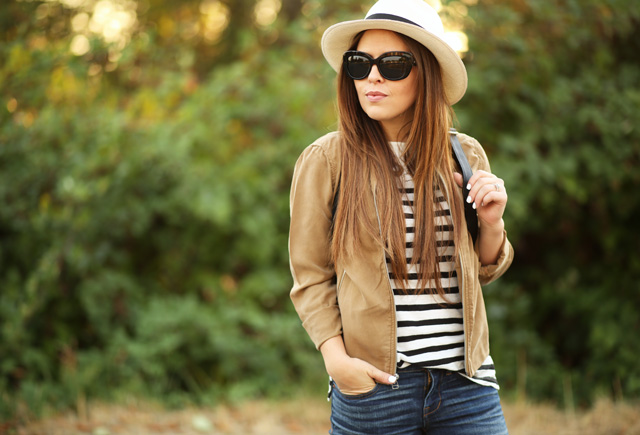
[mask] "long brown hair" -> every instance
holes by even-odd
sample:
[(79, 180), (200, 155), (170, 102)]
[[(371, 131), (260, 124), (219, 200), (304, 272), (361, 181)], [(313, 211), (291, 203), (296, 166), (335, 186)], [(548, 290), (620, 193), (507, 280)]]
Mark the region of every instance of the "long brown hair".
[[(343, 256), (354, 255), (362, 246), (360, 226), (382, 247), (389, 258), (392, 272), (405, 290), (408, 281), (405, 234), (406, 230), (398, 179), (402, 172), (400, 163), (388, 142), (397, 138), (386, 138), (380, 123), (370, 118), (361, 108), (352, 79), (341, 68), (338, 78), (338, 106), (341, 137), (341, 176), (332, 242), (332, 256), (334, 261)], [(417, 93), (412, 116), (401, 132), (406, 145), (402, 159), (415, 183), (414, 200), (415, 236), (411, 264), (417, 264), (422, 275), (418, 285), (420, 291), (426, 292), (432, 278), (438, 295), (445, 296), (440, 281), (435, 222), (436, 212), (441, 206), (434, 193), (437, 187), (448, 197), (456, 247), (461, 238), (463, 206), (453, 193), (458, 189), (453, 177), (453, 164), (448, 130), (452, 123), (453, 111), (446, 99), (439, 64), (431, 52), (415, 40), (399, 34), (417, 60)], [(378, 222), (367, 218), (367, 191), (373, 180), (375, 205), (378, 211)], [(356, 48), (363, 32), (355, 37), (352, 48)]]

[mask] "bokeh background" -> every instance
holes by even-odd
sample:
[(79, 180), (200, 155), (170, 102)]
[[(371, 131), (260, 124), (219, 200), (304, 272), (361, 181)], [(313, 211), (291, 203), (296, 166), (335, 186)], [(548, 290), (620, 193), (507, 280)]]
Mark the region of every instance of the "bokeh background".
[[(127, 395), (152, 398), (170, 407), (191, 404), (208, 406), (227, 401), (325, 394), (326, 377), (320, 356), (307, 337), (291, 305), (287, 246), (289, 186), (296, 157), (317, 137), (336, 128), (334, 73), (322, 58), (318, 43), (325, 28), (338, 21), (361, 18), (374, 1), (350, 0), (3, 0), (0, 4), (0, 421), (53, 409), (69, 409), (88, 400), (116, 401)], [(588, 406), (602, 396), (621, 401), (640, 398), (640, 106), (640, 4), (637, 0), (431, 0), (440, 11), (451, 40), (463, 57), (471, 80), (465, 98), (456, 105), (457, 127), (483, 143), (495, 172), (504, 179), (510, 195), (505, 221), (517, 258), (507, 275), (485, 289), (491, 332), (491, 344), (504, 398), (548, 401), (564, 407)]]

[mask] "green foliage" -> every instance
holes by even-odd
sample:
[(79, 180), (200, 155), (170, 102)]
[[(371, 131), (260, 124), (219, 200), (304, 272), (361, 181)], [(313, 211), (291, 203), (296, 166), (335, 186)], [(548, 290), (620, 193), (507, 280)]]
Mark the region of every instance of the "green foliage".
[[(295, 385), (319, 385), (324, 379), (321, 360), (304, 332), (288, 298), (290, 283), (287, 249), (288, 195), (293, 165), (299, 151), (332, 124), (331, 76), (319, 59), (318, 49), (308, 52), (303, 45), (288, 44), (278, 50), (256, 50), (255, 35), (248, 32), (243, 36), (250, 41), (238, 60), (220, 65), (202, 80), (192, 72), (188, 60), (166, 68), (165, 59), (153, 58), (152, 38), (142, 36), (125, 49), (115, 71), (96, 68), (95, 53), (80, 58), (70, 55), (65, 38), (41, 49), (31, 49), (29, 33), (2, 45), (3, 105), (8, 105), (0, 129), (0, 229), (1, 290), (0, 301), (0, 385), (3, 417), (16, 412), (14, 405), (24, 401), (35, 413), (44, 404), (71, 405), (80, 397), (107, 397), (119, 388), (166, 398), (167, 402), (231, 400), (248, 396), (293, 394)], [(293, 25), (284, 28), (282, 38), (309, 40), (309, 30)], [(110, 50), (96, 39), (93, 53)], [(193, 49), (179, 55), (195, 59)]]
[[(488, 148), (494, 171), (504, 178), (510, 195), (507, 224), (516, 246), (516, 262), (487, 302), (501, 313), (492, 317), (492, 337), (500, 365), (507, 373), (514, 364), (527, 365), (526, 392), (535, 398), (553, 398), (562, 403), (567, 393), (563, 379), (573, 379), (573, 395), (581, 403), (588, 402), (599, 394), (639, 397), (640, 371), (632, 355), (640, 354), (637, 335), (640, 330), (638, 286), (640, 275), (640, 237), (633, 227), (640, 217), (640, 174), (635, 168), (640, 161), (640, 123), (638, 82), (640, 67), (636, 53), (640, 46), (640, 8), (637, 3), (624, 1), (557, 1), (547, 2), (481, 2), (470, 10), (469, 33), (471, 52), (467, 61), (470, 78), (469, 91), (458, 109), (459, 119)], [(503, 377), (504, 385), (524, 384), (514, 371)], [(518, 362), (517, 354), (527, 358)]]
[[(297, 388), (319, 387), (325, 379), (322, 361), (303, 330), (287, 296), (290, 285), (287, 248), (289, 182), (296, 157), (309, 142), (335, 127), (333, 73), (321, 57), (318, 42), (323, 29), (334, 22), (363, 15), (360, 1), (287, 2), (271, 27), (258, 27), (244, 9), (253, 2), (227, 2), (232, 25), (217, 43), (185, 34), (201, 18), (199, 1), (171, 2), (153, 1), (138, 10), (138, 23), (127, 45), (107, 44), (96, 36), (88, 37), (92, 48), (82, 56), (71, 55), (73, 9), (54, 2), (5, 2), (0, 8), (0, 361), (0, 420), (23, 414), (23, 406), (36, 415), (47, 406), (68, 407), (85, 398), (112, 398), (123, 392), (160, 397), (170, 405), (296, 393)], [(505, 392), (572, 405), (570, 397), (585, 404), (599, 394), (638, 398), (640, 392), (638, 329), (639, 237), (633, 226), (640, 214), (638, 161), (640, 157), (638, 62), (640, 8), (629, 0), (536, 2), (532, 1), (445, 2), (445, 15), (471, 3), (464, 25), (471, 44), (465, 60), (470, 78), (468, 94), (456, 107), (461, 129), (485, 144), (495, 172), (505, 179), (510, 196), (506, 226), (516, 250), (516, 261), (507, 275), (486, 290), (493, 354)]]

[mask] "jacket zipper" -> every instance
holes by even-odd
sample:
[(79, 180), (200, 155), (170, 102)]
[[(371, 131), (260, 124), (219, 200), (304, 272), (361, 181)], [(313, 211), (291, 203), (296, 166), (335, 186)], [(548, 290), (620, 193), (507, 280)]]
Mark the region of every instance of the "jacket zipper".
[(343, 281), (346, 275), (346, 269), (344, 269), (339, 282), (337, 286), (336, 296), (340, 296), (339, 295)]
[[(395, 362), (397, 357), (397, 314), (396, 310), (395, 301), (393, 297), (393, 287), (389, 275), (388, 271), (385, 266), (385, 274), (387, 278), (389, 285), (389, 290), (391, 293), (392, 299), (392, 303), (394, 315), (395, 341), (393, 345), (394, 351), (391, 356), (391, 360), (393, 363), (393, 369), (394, 375), (398, 380), (399, 376), (396, 372), (396, 366)], [(373, 192), (374, 206), (378, 223), (380, 235), (382, 239), (382, 230), (380, 217), (377, 205), (377, 200), (376, 193), (374, 187)], [(386, 257), (383, 249), (383, 264), (387, 265), (386, 264)], [(394, 385), (394, 389), (398, 387), (397, 380)]]
[(464, 354), (465, 372), (469, 377), (469, 367), (468, 369), (469, 359), (467, 353), (468, 348), (467, 343), (468, 338), (467, 335), (465, 308), (465, 303), (464, 301), (466, 292), (464, 290), (464, 266), (462, 260), (462, 256), (463, 255), (459, 254), (460, 270), (460, 275), (458, 279), (458, 285), (460, 293), (461, 299), (462, 309), (463, 331)]
[[(336, 292), (336, 297), (339, 297), (340, 290), (343, 282), (346, 275), (346, 269), (344, 269), (340, 279), (337, 285)], [(333, 390), (333, 383), (332, 385), (333, 380), (331, 376), (329, 376), (328, 388), (327, 397), (327, 401), (331, 401), (332, 394)]]

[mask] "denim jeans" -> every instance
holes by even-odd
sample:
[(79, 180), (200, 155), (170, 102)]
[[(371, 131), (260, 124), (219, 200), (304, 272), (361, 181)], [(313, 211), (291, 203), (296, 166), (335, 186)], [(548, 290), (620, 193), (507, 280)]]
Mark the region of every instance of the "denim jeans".
[(357, 434), (408, 434), (444, 434), (448, 435), (477, 434), (497, 435), (508, 434), (497, 389), (477, 384), (453, 372), (435, 369), (409, 368), (398, 370), (399, 378), (395, 386), (377, 384), (372, 391), (358, 395), (343, 395), (332, 382), (331, 417), (331, 429), (329, 433), (334, 435)]

